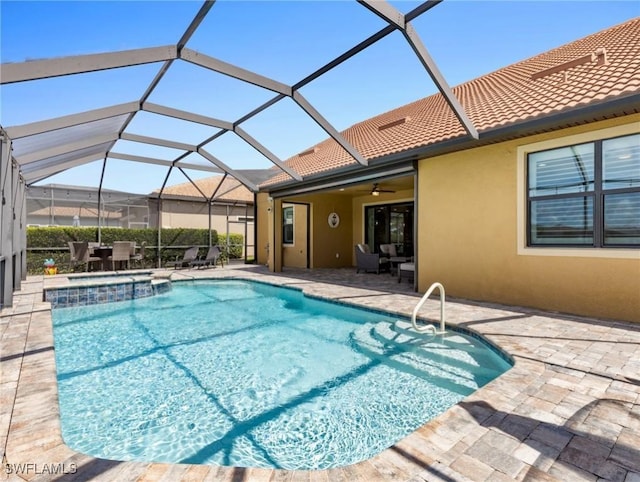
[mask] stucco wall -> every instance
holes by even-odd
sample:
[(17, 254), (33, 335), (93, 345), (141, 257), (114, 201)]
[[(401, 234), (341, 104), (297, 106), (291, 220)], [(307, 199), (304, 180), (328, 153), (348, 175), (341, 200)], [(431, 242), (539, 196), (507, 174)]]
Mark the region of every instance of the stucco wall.
[(256, 260), (258, 264), (266, 265), (268, 262), (268, 251), (267, 247), (269, 243), (269, 223), (272, 222), (268, 209), (270, 206), (269, 198), (267, 193), (258, 193), (256, 200), (256, 207), (257, 215), (255, 221), (255, 228), (257, 232)]
[(518, 148), (525, 144), (556, 139), (601, 129), (614, 127), (619, 134), (628, 133), (630, 121), (635, 122), (630, 129), (640, 129), (640, 115), (624, 119), (605, 122), (461, 152), (421, 161), (418, 168), (419, 197), (418, 201), (419, 225), (418, 229), (419, 291), (425, 291), (433, 281), (443, 282), (448, 295), (475, 300), (485, 300), (590, 316), (628, 320), (640, 322), (640, 250), (592, 249), (574, 250), (545, 249), (530, 250), (522, 249), (522, 211), (526, 194), (518, 183), (524, 172), (518, 165)]
[[(352, 266), (352, 232), (353, 220), (351, 200), (350, 196), (333, 193), (323, 193), (297, 197), (286, 198), (292, 202), (305, 202), (310, 204), (311, 223), (310, 227), (311, 241), (309, 248), (311, 252), (310, 259), (311, 268), (335, 268)], [(334, 212), (340, 216), (340, 222), (337, 228), (331, 228), (328, 223), (328, 216)]]
[(307, 268), (307, 206), (300, 204), (283, 204), (283, 208), (289, 206), (293, 207), (294, 213), (294, 237), (292, 245), (283, 245), (283, 267), (288, 267)]

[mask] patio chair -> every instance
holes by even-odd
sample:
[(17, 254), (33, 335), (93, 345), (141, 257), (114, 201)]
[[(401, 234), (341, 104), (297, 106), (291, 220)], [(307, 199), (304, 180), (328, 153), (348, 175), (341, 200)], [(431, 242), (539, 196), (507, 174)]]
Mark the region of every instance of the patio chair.
[(145, 251), (146, 241), (143, 241), (140, 246), (138, 252), (136, 252), (136, 244), (132, 243), (131, 247), (130, 256), (130, 261), (132, 261), (134, 265), (140, 264), (140, 267), (144, 267)]
[(70, 260), (69, 267), (71, 271), (74, 271), (77, 266), (80, 265), (84, 266), (85, 271), (88, 271), (91, 263), (98, 262), (102, 262), (102, 258), (93, 256), (90, 255), (88, 242), (74, 242), (70, 241), (68, 244), (70, 252)]
[(112, 264), (113, 269), (117, 268), (115, 264), (117, 261), (121, 267), (125, 261), (126, 263), (126, 269), (130, 269), (130, 261), (131, 251), (133, 243), (129, 241), (114, 241), (113, 244), (112, 255), (107, 258)]
[(356, 273), (359, 273), (361, 269), (365, 272), (370, 271), (374, 271), (379, 274), (382, 271), (389, 271), (389, 258), (383, 257), (376, 253), (371, 253), (367, 244), (358, 244), (355, 246), (356, 262)]
[(190, 263), (190, 267), (198, 266), (198, 270), (203, 267), (211, 266), (215, 267), (219, 260), (222, 268), (223, 266), (222, 254), (218, 246), (211, 246), (205, 258), (199, 258), (195, 260)]
[(175, 261), (170, 261), (165, 264), (165, 267), (169, 267), (173, 266), (176, 269), (190, 266), (191, 263), (197, 259), (199, 247), (195, 246), (187, 249), (181, 259), (177, 256)]
[(397, 255), (396, 244), (381, 244), (380, 246), (381, 256), (385, 256), (389, 259), (390, 267), (390, 272), (393, 276), (397, 272), (397, 268), (399, 264), (409, 261), (410, 259), (409, 257), (399, 256)]

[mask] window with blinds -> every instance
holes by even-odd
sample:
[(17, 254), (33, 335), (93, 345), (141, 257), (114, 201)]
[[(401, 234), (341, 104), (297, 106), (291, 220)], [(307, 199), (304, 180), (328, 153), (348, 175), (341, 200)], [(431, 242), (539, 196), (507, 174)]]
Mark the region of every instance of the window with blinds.
[(528, 246), (560, 246), (619, 247), (640, 246), (640, 134), (602, 140), (528, 154), (527, 170), (528, 226)]

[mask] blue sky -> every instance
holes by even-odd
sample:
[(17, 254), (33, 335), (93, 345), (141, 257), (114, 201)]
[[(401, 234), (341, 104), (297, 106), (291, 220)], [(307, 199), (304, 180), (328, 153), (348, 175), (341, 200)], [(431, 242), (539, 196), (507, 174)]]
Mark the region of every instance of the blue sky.
[[(412, 22), (451, 87), (640, 15), (640, 1), (468, 1), (446, 0)], [(218, 1), (186, 47), (289, 84), (295, 83), (386, 25), (356, 1)], [(201, 6), (201, 2), (183, 1), (108, 2), (88, 1), (63, 2), (1, 1), (0, 6), (0, 52), (2, 63), (175, 44)], [(403, 37), (397, 31), (300, 90), (303, 95), (339, 130), (380, 113), (434, 93), (436, 89)], [(139, 99), (158, 71), (160, 63), (141, 66), (2, 86), (0, 92), (0, 124), (8, 127)], [(149, 101), (233, 122), (272, 97), (271, 93), (183, 62), (175, 62)], [(327, 135), (288, 98), (242, 125), (244, 129), (283, 160), (328, 137)], [(104, 187), (145, 194), (161, 186), (167, 171), (163, 167), (109, 160), (105, 174)], [(199, 144), (216, 130), (146, 113), (139, 113), (126, 132)], [(235, 169), (270, 168), (272, 164), (233, 134), (225, 134), (206, 148)], [(101, 160), (44, 180), (48, 182), (97, 186), (102, 166)], [(180, 153), (176, 151), (119, 140), (113, 151), (172, 160)], [(405, 14), (420, 3), (392, 0), (392, 5)], [(169, 185), (187, 181), (178, 171), (171, 174)], [(207, 161), (194, 154), (187, 161), (205, 165)], [(206, 172), (188, 171), (192, 178), (205, 177)]]

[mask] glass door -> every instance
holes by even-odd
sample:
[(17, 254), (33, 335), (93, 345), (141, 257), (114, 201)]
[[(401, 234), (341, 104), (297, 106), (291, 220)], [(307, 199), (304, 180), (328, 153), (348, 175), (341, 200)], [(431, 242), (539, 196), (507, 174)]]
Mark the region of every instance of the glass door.
[(373, 253), (380, 253), (379, 244), (395, 244), (397, 255), (409, 257), (414, 255), (413, 249), (413, 221), (414, 207), (413, 202), (409, 203), (401, 203), (370, 206), (365, 207), (365, 243), (368, 244)]

